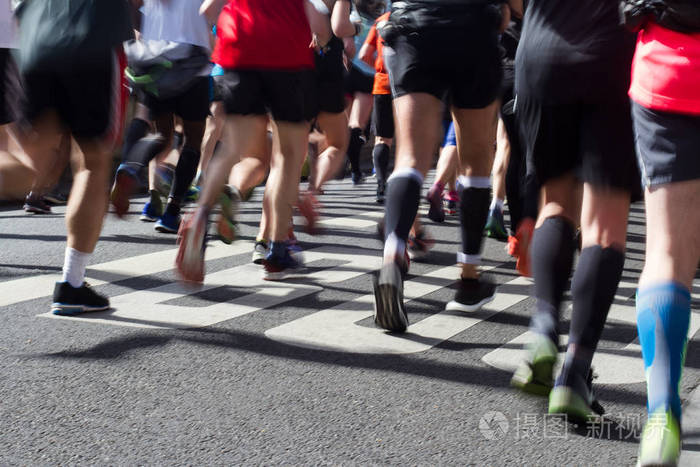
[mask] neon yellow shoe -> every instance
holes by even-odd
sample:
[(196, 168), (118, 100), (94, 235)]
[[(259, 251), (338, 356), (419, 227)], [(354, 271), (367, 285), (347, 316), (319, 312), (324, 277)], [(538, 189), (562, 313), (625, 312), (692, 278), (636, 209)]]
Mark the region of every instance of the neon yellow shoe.
[(553, 386), (553, 371), (558, 355), (558, 351), (557, 347), (553, 341), (547, 337), (538, 335), (532, 343), (528, 345), (528, 359), (521, 363), (514, 374), (511, 380), (511, 386), (528, 393), (543, 396), (547, 396), (550, 392)]
[(649, 415), (643, 430), (640, 442), (637, 467), (651, 466), (674, 466), (678, 465), (681, 447), (681, 431), (679, 422), (670, 410), (655, 412)]

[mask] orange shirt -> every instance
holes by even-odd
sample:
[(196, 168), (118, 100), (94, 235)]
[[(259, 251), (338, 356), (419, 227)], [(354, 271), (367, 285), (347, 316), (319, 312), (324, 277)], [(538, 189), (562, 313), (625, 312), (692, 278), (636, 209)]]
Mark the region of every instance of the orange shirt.
[(375, 72), (373, 94), (384, 95), (391, 94), (391, 91), (388, 73), (384, 65), (383, 54), (383, 41), (379, 35), (376, 28), (378, 23), (389, 19), (390, 12), (387, 12), (379, 17), (371, 28), (365, 41), (365, 43), (375, 48), (377, 54), (375, 61)]

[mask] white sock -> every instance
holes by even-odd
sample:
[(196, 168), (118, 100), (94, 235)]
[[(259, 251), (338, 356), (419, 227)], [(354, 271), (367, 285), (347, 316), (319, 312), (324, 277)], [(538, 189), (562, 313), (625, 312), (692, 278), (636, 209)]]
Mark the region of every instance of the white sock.
[(90, 257), (91, 257), (91, 253), (84, 253), (69, 247), (67, 247), (65, 253), (62, 282), (68, 282), (71, 286), (76, 288), (81, 287), (84, 282), (86, 267)]
[(504, 200), (494, 197), (491, 202), (490, 208), (488, 209), (493, 210), (498, 207), (498, 210), (502, 212), (504, 204)]
[(395, 233), (391, 233), (387, 239), (384, 246), (384, 251), (383, 256), (385, 261), (391, 261), (399, 258), (399, 261), (403, 261), (406, 248), (406, 243), (402, 240), (397, 237)]

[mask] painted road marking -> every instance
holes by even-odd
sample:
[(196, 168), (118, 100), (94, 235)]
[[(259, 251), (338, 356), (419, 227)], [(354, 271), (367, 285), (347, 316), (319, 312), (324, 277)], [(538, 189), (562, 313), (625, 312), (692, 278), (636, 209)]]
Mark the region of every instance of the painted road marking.
[[(498, 293), (493, 301), (485, 306), (481, 311), (471, 314), (457, 314), (444, 311), (410, 325), (406, 333), (400, 335), (387, 333), (383, 329), (360, 326), (355, 323), (373, 316), (373, 295), (369, 294), (331, 308), (307, 316), (266, 331), (264, 335), (276, 341), (307, 348), (366, 354), (401, 354), (425, 351), (527, 298), (528, 294)], [(436, 270), (417, 278), (405, 282), (404, 286), (406, 303), (410, 310), (410, 300), (429, 294), (455, 282), (459, 272), (457, 268), (452, 266)], [(528, 286), (530, 281), (520, 277), (507, 283), (509, 285)]]
[[(59, 317), (48, 312), (37, 316), (50, 318), (135, 327), (158, 328), (193, 328), (209, 326), (321, 291), (324, 284), (342, 282), (364, 274), (379, 267), (381, 260), (378, 256), (357, 254), (357, 249), (344, 247), (335, 248), (331, 251), (324, 247), (304, 252), (304, 258), (307, 263), (321, 260), (342, 261), (342, 266), (317, 271), (303, 276), (303, 280), (309, 283), (273, 282), (262, 280), (262, 269), (259, 265), (246, 264), (207, 275), (201, 288), (193, 289), (176, 282), (153, 288), (110, 297), (112, 310), (73, 317)], [(165, 303), (171, 300), (220, 287), (244, 290), (255, 290), (231, 301), (214, 303), (203, 307), (186, 307)]]
[[(97, 286), (130, 278), (159, 273), (173, 269), (177, 248), (155, 252), (116, 260), (88, 267), (88, 278), (92, 286)], [(43, 274), (34, 276), (0, 282), (0, 307), (7, 306), (25, 301), (41, 298), (50, 295), (56, 281), (60, 279), (61, 274)], [(253, 248), (254, 242), (239, 240), (232, 245), (226, 245), (217, 241), (210, 241), (206, 253), (206, 260), (212, 260), (224, 258), (250, 252)], [(330, 226), (338, 226), (363, 229), (376, 224), (376, 222), (366, 218), (383, 218), (383, 211), (368, 211), (360, 215), (345, 217), (324, 219), (318, 223)], [(96, 279), (90, 278), (91, 272), (99, 272), (104, 279)]]

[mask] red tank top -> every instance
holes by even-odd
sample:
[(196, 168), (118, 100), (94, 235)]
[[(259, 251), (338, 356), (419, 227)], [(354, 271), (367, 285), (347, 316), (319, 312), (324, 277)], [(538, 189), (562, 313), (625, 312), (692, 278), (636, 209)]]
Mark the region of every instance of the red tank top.
[(685, 34), (664, 28), (651, 22), (639, 34), (633, 66), (630, 95), (633, 100), (643, 106), (655, 110), (696, 115), (700, 115), (700, 33)]
[(304, 0), (230, 0), (220, 14), (217, 25), (217, 43), (211, 60), (227, 69), (261, 69), (290, 71), (314, 68), (313, 51), (309, 47), (311, 40), (311, 34), (304, 8)]

